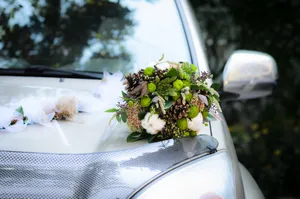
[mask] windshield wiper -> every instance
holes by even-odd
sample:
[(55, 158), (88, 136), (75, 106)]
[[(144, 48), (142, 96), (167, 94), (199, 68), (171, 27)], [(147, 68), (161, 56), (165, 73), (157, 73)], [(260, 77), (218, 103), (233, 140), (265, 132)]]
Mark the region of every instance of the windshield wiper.
[(21, 68), (16, 69), (12, 68), (4, 69), (0, 69), (0, 75), (7, 75), (28, 76), (32, 76), (53, 77), (62, 77), (79, 78), (98, 79), (102, 79), (103, 77), (103, 73), (89, 72), (76, 71), (72, 70), (68, 70), (56, 68), (40, 65), (32, 65), (25, 68)]

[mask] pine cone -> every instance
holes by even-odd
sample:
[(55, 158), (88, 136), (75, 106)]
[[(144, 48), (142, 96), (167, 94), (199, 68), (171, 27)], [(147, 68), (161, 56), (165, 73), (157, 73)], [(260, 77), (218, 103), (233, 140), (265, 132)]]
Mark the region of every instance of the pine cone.
[(127, 75), (129, 76), (125, 76), (125, 80), (126, 79), (124, 83), (122, 84), (127, 85), (125, 89), (129, 92), (133, 90), (139, 85), (140, 85), (142, 81), (139, 74), (135, 73), (131, 74)]
[(182, 103), (181, 99), (178, 99), (174, 105), (170, 107), (166, 114), (167, 114), (167, 119), (170, 120), (177, 120), (188, 117), (188, 114), (190, 106), (189, 104), (182, 104)]
[(155, 71), (154, 71), (152, 76), (154, 77), (158, 77), (158, 78), (162, 79), (166, 77), (166, 72), (167, 74), (168, 69), (164, 69), (164, 70), (159, 69), (156, 67), (155, 66)]

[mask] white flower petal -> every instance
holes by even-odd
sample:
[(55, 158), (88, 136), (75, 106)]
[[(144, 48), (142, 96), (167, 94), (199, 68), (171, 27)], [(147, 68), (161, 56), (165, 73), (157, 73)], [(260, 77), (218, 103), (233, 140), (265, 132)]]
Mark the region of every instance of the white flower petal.
[(165, 126), (166, 122), (164, 120), (160, 119), (158, 114), (155, 114), (147, 113), (141, 123), (142, 126), (145, 130), (146, 128), (147, 133), (152, 134), (156, 134), (160, 131), (161, 131), (164, 126)]
[(199, 113), (196, 117), (190, 120), (188, 120), (188, 128), (193, 131), (200, 131), (201, 126), (203, 122), (203, 118), (201, 113)]
[(208, 105), (208, 101), (206, 96), (199, 94), (198, 96), (201, 101), (206, 105)]

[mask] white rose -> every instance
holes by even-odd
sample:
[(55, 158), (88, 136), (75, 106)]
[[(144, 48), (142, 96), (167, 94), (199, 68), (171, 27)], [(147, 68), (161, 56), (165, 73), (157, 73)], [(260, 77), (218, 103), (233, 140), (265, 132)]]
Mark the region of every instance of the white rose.
[(152, 134), (156, 134), (160, 131), (161, 131), (164, 126), (165, 126), (166, 122), (164, 120), (160, 119), (158, 114), (155, 114), (147, 113), (141, 123), (142, 126), (145, 130), (146, 128), (147, 133)]
[(196, 117), (190, 120), (188, 120), (188, 128), (193, 131), (200, 131), (201, 124), (203, 123), (203, 118), (201, 113), (199, 113)]

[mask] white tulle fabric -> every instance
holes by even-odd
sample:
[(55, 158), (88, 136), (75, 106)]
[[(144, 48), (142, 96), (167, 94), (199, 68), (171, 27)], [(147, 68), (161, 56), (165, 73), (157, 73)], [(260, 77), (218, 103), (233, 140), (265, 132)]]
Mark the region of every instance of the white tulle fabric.
[[(0, 131), (17, 132), (21, 131), (25, 129), (27, 125), (42, 125), (46, 127), (53, 126), (53, 121), (55, 114), (57, 111), (58, 103), (60, 103), (62, 97), (64, 97), (72, 99), (76, 98), (76, 108), (78, 111), (78, 113), (83, 112), (91, 113), (96, 111), (103, 112), (110, 107), (114, 106), (119, 100), (120, 92), (124, 89), (124, 85), (122, 83), (123, 74), (120, 72), (111, 75), (105, 71), (102, 81), (99, 81), (99, 85), (95, 88), (91, 90), (90, 94), (82, 93), (77, 93), (72, 96), (51, 96), (39, 97), (33, 96), (27, 97), (17, 101), (13, 100), (9, 103), (3, 106), (0, 106)], [(27, 120), (23, 120), (23, 115), (19, 113), (16, 109), (21, 106), (23, 108), (24, 116), (26, 116)], [(12, 120), (16, 123), (11, 125)]]

